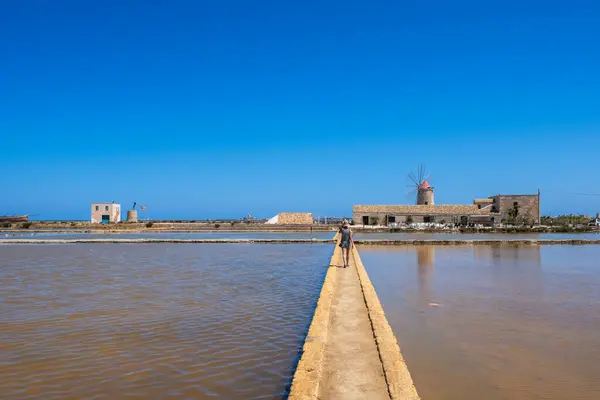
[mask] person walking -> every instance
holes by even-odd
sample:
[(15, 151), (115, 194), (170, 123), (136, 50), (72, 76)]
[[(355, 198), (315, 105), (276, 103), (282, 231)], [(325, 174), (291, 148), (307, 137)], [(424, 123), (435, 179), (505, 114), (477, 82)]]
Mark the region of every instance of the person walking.
[(343, 267), (345, 268), (349, 266), (349, 258), (350, 250), (354, 245), (351, 231), (347, 220), (344, 220), (342, 226), (339, 231), (341, 236), (340, 244), (339, 246), (341, 247), (344, 266)]

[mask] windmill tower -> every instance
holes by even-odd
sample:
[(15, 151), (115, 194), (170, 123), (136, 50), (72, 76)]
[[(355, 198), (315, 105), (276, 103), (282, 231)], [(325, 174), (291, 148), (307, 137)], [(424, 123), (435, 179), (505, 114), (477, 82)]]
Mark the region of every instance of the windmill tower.
[(408, 185), (414, 188), (414, 191), (410, 193), (416, 193), (416, 205), (434, 205), (434, 189), (429, 183), (427, 179), (429, 178), (430, 174), (426, 174), (425, 165), (421, 164), (418, 166), (418, 170), (417, 174), (410, 172), (408, 176), (411, 181), (412, 181), (412, 185)]

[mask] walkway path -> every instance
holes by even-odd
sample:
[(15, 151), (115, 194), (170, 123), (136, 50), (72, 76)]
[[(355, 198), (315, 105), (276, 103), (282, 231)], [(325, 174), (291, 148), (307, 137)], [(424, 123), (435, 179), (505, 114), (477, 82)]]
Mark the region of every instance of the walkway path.
[(391, 399), (414, 400), (419, 399), (393, 334), (356, 249), (352, 251), (350, 268), (342, 268), (341, 249), (336, 245), (311, 326), (309, 330), (291, 390), (290, 399), (321, 399), (325, 400), (350, 399)]
[[(330, 325), (324, 357), (324, 367), (319, 396), (323, 399), (389, 399), (389, 396), (383, 370), (374, 338), (354, 260), (352, 257), (350, 267), (339, 269), (333, 295), (330, 318)], [(336, 265), (343, 265), (341, 258)]]

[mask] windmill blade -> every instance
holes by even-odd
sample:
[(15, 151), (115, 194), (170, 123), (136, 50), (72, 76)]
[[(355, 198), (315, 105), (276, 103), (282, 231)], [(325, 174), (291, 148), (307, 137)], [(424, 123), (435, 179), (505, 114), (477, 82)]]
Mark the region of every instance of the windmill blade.
[(417, 191), (415, 188), (414, 190), (408, 191), (405, 196), (406, 200), (409, 201), (414, 201)]
[(419, 166), (419, 184), (423, 183), (424, 179), (425, 171), (425, 165), (421, 163)]
[(408, 176), (413, 183), (417, 186), (419, 185), (419, 182), (417, 178), (413, 172), (410, 172), (408, 175)]

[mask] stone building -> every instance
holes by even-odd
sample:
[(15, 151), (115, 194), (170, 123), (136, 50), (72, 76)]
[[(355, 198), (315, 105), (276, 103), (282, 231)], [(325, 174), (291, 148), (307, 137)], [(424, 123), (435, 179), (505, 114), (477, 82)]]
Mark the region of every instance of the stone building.
[(490, 197), (492, 201), (490, 208), (491, 211), (499, 214), (501, 222), (521, 222), (539, 224), (541, 220), (540, 199), (540, 192), (539, 189), (537, 194), (529, 195), (498, 195)]
[(453, 224), (460, 224), (464, 225), (472, 223), (487, 225), (493, 224), (500, 221), (496, 221), (497, 215), (489, 209), (482, 209), (475, 205), (355, 205), (353, 208), (353, 220), (356, 225), (388, 225), (396, 223), (430, 223)]
[(433, 188), (425, 181), (422, 185), (427, 184), (423, 191), (419, 190), (417, 197), (417, 205), (354, 205), (353, 210), (353, 220), (355, 225), (388, 225), (396, 223), (433, 223), (467, 225), (472, 224), (491, 226), (501, 223), (525, 223), (540, 224), (540, 193), (532, 195), (497, 195), (481, 199), (474, 199), (473, 204), (461, 205), (441, 205), (425, 204), (433, 201)]
[(93, 203), (91, 206), (91, 223), (115, 223), (121, 221), (120, 204), (116, 204), (113, 202), (111, 203)]
[(434, 189), (427, 180), (425, 180), (418, 185), (417, 192), (417, 205), (434, 205)]

